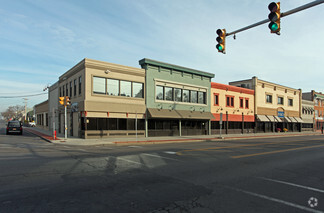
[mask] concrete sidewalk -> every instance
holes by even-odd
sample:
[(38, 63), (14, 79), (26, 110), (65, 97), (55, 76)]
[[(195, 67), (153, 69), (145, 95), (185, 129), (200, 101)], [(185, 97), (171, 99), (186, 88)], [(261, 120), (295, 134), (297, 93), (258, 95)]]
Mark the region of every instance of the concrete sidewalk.
[(83, 145), (87, 146), (92, 145), (119, 145), (142, 144), (149, 144), (168, 143), (183, 142), (187, 142), (212, 141), (236, 140), (240, 139), (255, 138), (283, 137), (292, 136), (319, 135), (320, 135), (320, 132), (290, 132), (282, 133), (284, 132), (276, 133), (261, 133), (239, 134), (234, 134), (222, 135), (222, 138), (218, 135), (207, 135), (185, 136), (153, 137), (143, 137), (137, 138), (133, 137), (129, 138), (112, 138), (90, 139), (86, 139), (71, 137), (65, 139), (63, 134), (57, 134), (57, 140), (54, 140), (51, 132), (50, 131), (35, 127), (25, 127), (24, 130), (25, 131), (38, 136), (50, 143), (69, 145)]

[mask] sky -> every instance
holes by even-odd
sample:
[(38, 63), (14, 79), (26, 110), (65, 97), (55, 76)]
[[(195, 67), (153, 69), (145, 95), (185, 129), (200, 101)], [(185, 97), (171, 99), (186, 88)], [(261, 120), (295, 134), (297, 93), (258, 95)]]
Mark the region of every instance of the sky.
[[(27, 98), (27, 107), (31, 109), (34, 105), (47, 100), (47, 91), (42, 91), (57, 81), (60, 76), (84, 58), (88, 58), (140, 68), (138, 61), (143, 58), (148, 58), (216, 74), (213, 82), (228, 84), (228, 82), (249, 79), (255, 76), (261, 79), (308, 92), (312, 90), (324, 93), (324, 86), (322, 78), (324, 69), (324, 25), (323, 18), (324, 4), (319, 5), (285, 17), (281, 18), (281, 35), (271, 34), (266, 24), (238, 33), (235, 40), (230, 35), (226, 39), (226, 54), (218, 53), (215, 47), (218, 28), (225, 28), (228, 33), (266, 19), (269, 13), (268, 4), (272, 1), (242, 0), (229, 0), (225, 1), (213, 0), (126, 0), (115, 1), (107, 0), (19, 0), (11, 1), (1, 0), (0, 13), (0, 112), (5, 111), (9, 106), (24, 105), (24, 98)], [(281, 0), (281, 13), (311, 2), (306, 0)]]

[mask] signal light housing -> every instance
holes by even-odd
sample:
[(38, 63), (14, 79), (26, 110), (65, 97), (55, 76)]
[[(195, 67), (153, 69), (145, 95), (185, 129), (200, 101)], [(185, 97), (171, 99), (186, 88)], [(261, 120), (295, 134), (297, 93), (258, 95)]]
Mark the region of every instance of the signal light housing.
[(65, 106), (67, 106), (71, 104), (71, 102), (69, 96), (66, 96), (65, 99)]
[(268, 9), (270, 10), (270, 14), (268, 16), (268, 20), (269, 18), (270, 22), (268, 26), (270, 30), (271, 33), (277, 33), (275, 34), (280, 35), (280, 20), (281, 16), (280, 9), (280, 2), (274, 3), (276, 2), (273, 2), (268, 5)]
[(65, 101), (65, 97), (59, 97), (59, 103), (62, 105), (66, 104), (65, 103), (64, 99)]
[(223, 52), (221, 53), (225, 54), (225, 46), (226, 30), (224, 29), (218, 29), (216, 32), (216, 33), (218, 36), (216, 39), (216, 41), (219, 43), (216, 45), (216, 49), (219, 51), (217, 52)]

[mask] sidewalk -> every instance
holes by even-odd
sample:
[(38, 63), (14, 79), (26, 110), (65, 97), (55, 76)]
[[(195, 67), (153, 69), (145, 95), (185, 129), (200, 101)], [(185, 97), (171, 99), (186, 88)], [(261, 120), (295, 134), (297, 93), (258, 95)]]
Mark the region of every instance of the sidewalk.
[(185, 136), (153, 137), (141, 137), (136, 139), (135, 137), (129, 138), (112, 138), (90, 139), (86, 139), (71, 137), (64, 139), (64, 134), (58, 134), (56, 140), (54, 140), (51, 132), (47, 130), (42, 129), (35, 127), (25, 127), (24, 131), (31, 133), (40, 137), (46, 141), (51, 143), (69, 145), (83, 145), (87, 146), (92, 145), (119, 145), (142, 144), (152, 144), (163, 143), (186, 142), (213, 141), (236, 140), (240, 139), (255, 138), (283, 137), (292, 136), (319, 135), (321, 135), (321, 132), (309, 132), (311, 131), (303, 132), (271, 133), (261, 133), (239, 134), (234, 134), (222, 135), (222, 138), (218, 135), (207, 135)]

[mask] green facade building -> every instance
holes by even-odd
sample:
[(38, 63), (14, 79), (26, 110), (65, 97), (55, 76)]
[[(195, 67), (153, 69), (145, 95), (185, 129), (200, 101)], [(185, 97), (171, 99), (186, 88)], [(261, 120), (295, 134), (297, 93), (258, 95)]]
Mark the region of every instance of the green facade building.
[(211, 102), (210, 98), (211, 80), (214, 76), (214, 74), (188, 68), (148, 59), (145, 58), (139, 61), (142, 68), (146, 70), (145, 85), (146, 103), (146, 117), (145, 122), (146, 136), (174, 136), (197, 135), (203, 135), (210, 134), (210, 120), (214, 118), (210, 111)]

